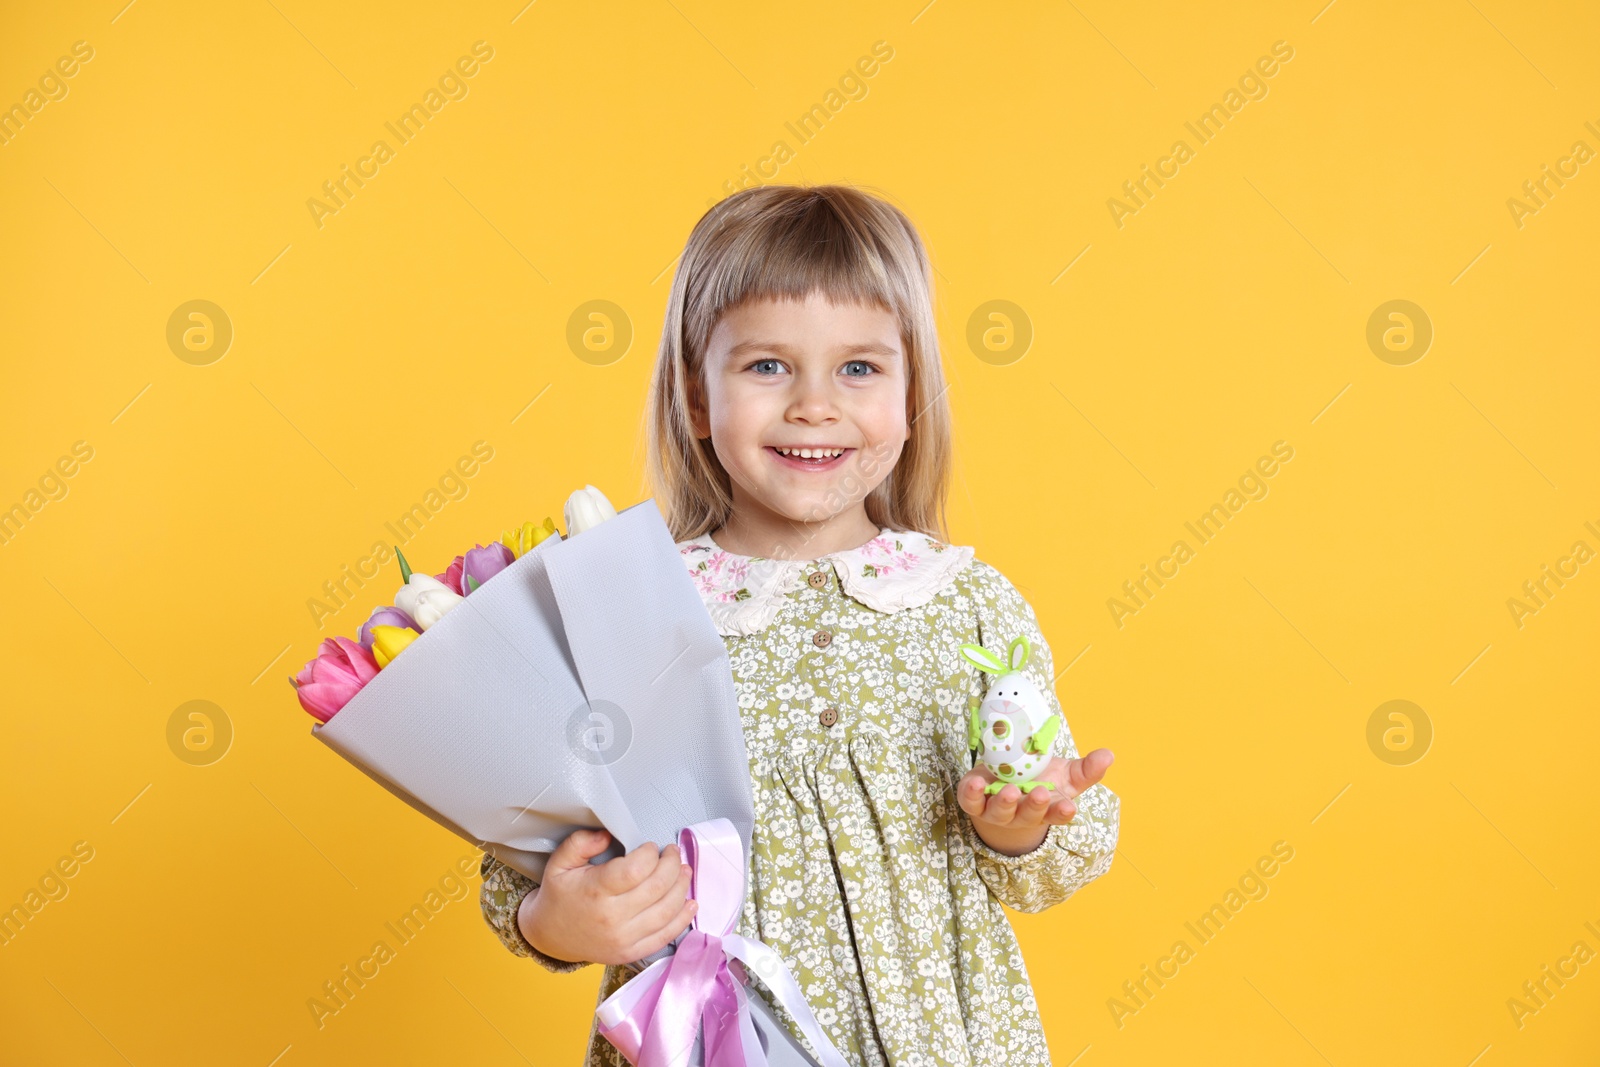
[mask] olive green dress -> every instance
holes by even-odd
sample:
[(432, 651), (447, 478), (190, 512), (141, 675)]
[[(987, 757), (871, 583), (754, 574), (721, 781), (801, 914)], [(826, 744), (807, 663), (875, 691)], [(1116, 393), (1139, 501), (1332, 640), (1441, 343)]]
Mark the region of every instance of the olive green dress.
[[(1033, 650), (1024, 667), (1058, 714), (1052, 657), (1030, 605), (998, 570), (974, 558), (973, 549), (886, 528), (864, 546), (811, 560), (774, 560), (727, 553), (706, 534), (678, 545), (725, 643), (734, 677), (750, 766), (755, 822), (748, 895), (736, 932), (770, 944), (789, 965), (820, 1024), (849, 1063), (861, 1067), (1045, 1066), (1050, 1060), (1029, 975), (1003, 906), (1034, 913), (1059, 903), (1110, 868), (1117, 838), (1120, 800), (1100, 783), (1081, 794), (1073, 821), (1052, 827), (1039, 849), (1013, 858), (988, 848), (954, 798), (954, 785), (974, 762), (967, 745), (968, 698), (983, 696), (989, 678), (957, 652), (963, 642), (979, 643), (1004, 658), (1011, 638), (1025, 634)], [(590, 964), (556, 960), (533, 949), (516, 926), (517, 906), (535, 882), (485, 855), (481, 901), (486, 920), (507, 949), (560, 973)], [(620, 1053), (592, 1029), (585, 1067), (625, 1067)], [(634, 974), (628, 967), (606, 966), (597, 1004)], [(1055, 756), (1079, 755), (1064, 719), (1051, 748)], [(776, 1013), (806, 1043), (781, 1007)], [(752, 979), (751, 992), (773, 1001)]]

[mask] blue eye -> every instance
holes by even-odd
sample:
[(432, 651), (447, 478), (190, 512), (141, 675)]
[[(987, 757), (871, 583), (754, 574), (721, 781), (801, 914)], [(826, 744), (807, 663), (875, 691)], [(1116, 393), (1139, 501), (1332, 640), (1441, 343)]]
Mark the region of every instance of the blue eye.
[[(764, 359), (755, 362), (750, 365), (750, 369), (754, 369), (759, 368), (765, 365), (769, 365), (781, 367), (780, 361), (773, 359)], [(758, 370), (757, 373), (769, 373)]]
[(857, 366), (867, 368), (869, 374), (847, 374), (847, 376), (865, 377), (877, 372), (878, 368), (869, 362), (861, 360), (854, 360), (846, 364), (846, 367)]

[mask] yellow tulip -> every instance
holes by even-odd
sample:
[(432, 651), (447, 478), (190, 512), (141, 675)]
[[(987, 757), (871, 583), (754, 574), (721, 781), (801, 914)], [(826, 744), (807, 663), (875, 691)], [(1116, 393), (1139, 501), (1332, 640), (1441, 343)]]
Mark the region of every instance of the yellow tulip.
[(420, 635), (410, 628), (384, 625), (371, 627), (372, 641), (372, 653), (380, 669), (384, 668)]
[(524, 523), (522, 527), (513, 528), (503, 532), (501, 541), (512, 553), (514, 559), (518, 559), (526, 551), (526, 547), (531, 547), (531, 535), (534, 527), (531, 521)]
[(505, 531), (500, 541), (513, 552), (513, 558), (518, 558), (550, 536), (557, 536), (558, 532), (552, 518), (547, 516), (542, 525), (536, 525), (530, 521), (526, 522), (520, 527)]

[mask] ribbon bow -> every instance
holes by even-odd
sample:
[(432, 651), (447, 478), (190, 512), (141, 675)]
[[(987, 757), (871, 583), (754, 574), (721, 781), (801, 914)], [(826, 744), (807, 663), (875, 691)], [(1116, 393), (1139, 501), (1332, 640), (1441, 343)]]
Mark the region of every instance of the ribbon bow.
[(793, 1016), (825, 1067), (850, 1067), (821, 1029), (788, 966), (768, 944), (733, 933), (743, 902), (745, 884), (744, 849), (736, 829), (728, 819), (719, 817), (685, 827), (679, 834), (680, 850), (692, 869), (690, 894), (701, 906), (672, 955), (652, 963), (601, 1003), (596, 1010), (599, 1031), (634, 1067), (680, 1067), (689, 1062), (697, 1036), (703, 1036), (703, 1067), (767, 1067), (768, 1062), (751, 1019), (745, 992), (746, 967), (754, 969), (779, 1002)]

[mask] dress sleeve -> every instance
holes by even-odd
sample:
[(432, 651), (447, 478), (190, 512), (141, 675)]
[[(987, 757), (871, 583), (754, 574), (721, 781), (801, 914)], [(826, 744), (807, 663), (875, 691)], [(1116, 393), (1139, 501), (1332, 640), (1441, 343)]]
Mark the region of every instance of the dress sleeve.
[(537, 888), (536, 882), (485, 853), (480, 866), (481, 881), (480, 902), (485, 920), (505, 947), (514, 954), (532, 958), (548, 970), (558, 973), (568, 973), (589, 965), (592, 961), (575, 962), (556, 959), (534, 948), (522, 933), (517, 922), (517, 914), (521, 903), (527, 893)]
[[(1020, 912), (1037, 913), (1063, 901), (1111, 868), (1118, 836), (1120, 799), (1102, 783), (1097, 783), (1076, 797), (1077, 813), (1069, 823), (1051, 826), (1043, 842), (1034, 851), (1012, 857), (992, 849), (979, 836), (970, 816), (957, 806), (959, 825), (974, 854), (977, 870), (982, 880), (1001, 903)], [(1052, 711), (1062, 718), (1052, 745), (1050, 754), (1071, 760), (1080, 755), (1053, 686), (1054, 670), (1051, 651), (1038, 626), (1033, 609), (1010, 582), (993, 567), (974, 560), (976, 580), (972, 586), (978, 615), (979, 644), (1005, 659), (1009, 642), (1019, 634), (1026, 637), (1031, 651), (1023, 668), (1037, 683)], [(971, 696), (982, 697), (989, 676), (971, 666)]]

